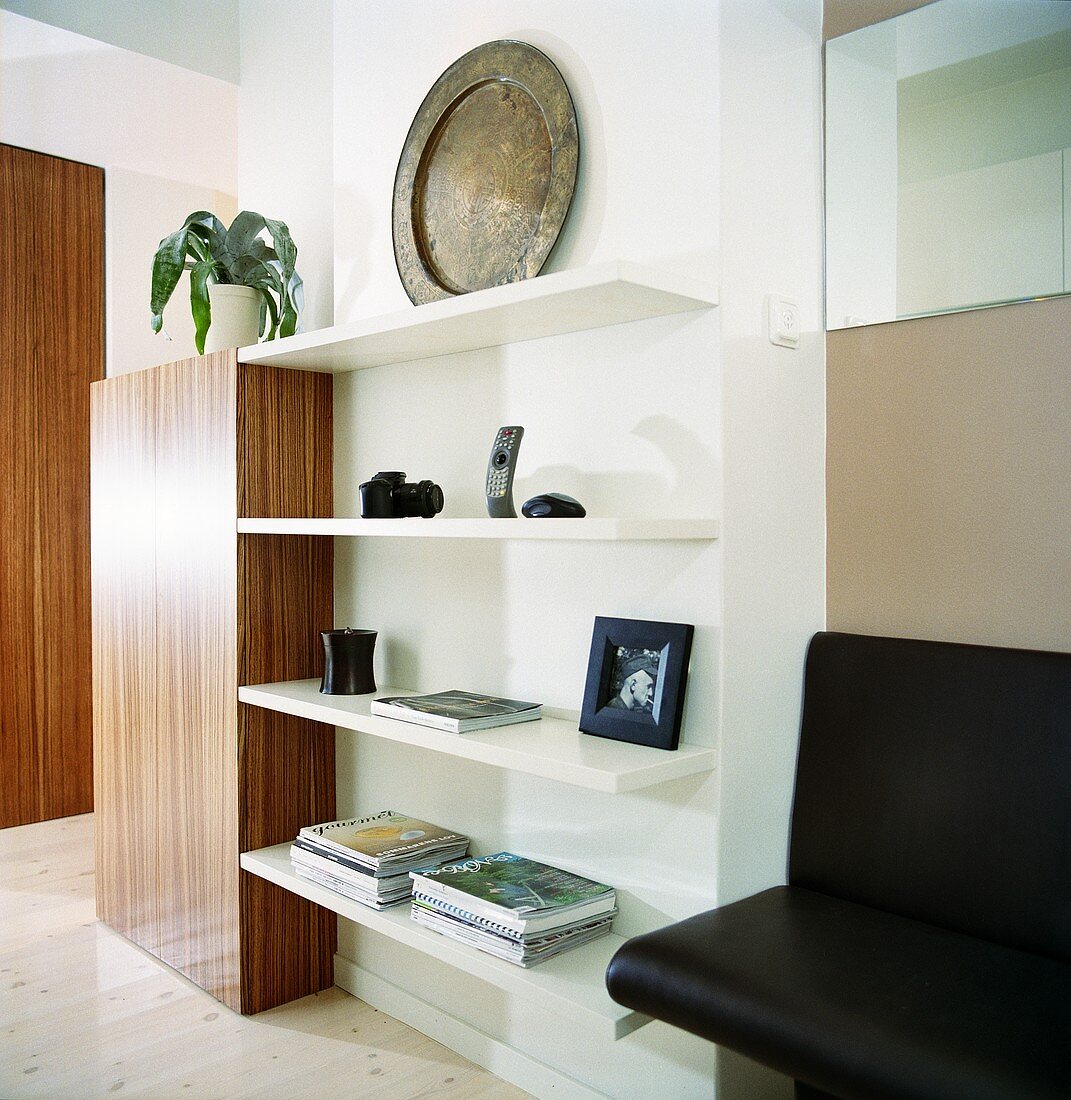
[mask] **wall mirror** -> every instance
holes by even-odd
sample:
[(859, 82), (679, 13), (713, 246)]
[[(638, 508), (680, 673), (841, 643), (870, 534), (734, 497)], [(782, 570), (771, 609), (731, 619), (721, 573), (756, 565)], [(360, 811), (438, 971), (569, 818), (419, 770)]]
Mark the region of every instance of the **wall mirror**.
[(826, 46), (826, 329), (835, 329), (1071, 293), (1071, 4), (1063, 0), (938, 0), (931, 4), (829, 41)]

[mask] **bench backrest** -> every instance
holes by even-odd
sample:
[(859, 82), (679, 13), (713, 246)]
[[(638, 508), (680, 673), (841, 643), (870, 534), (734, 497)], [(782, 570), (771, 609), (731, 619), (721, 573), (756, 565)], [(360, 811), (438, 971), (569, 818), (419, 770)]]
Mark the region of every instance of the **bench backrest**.
[(1065, 654), (821, 632), (813, 638), (806, 663), (804, 707), (792, 823), (789, 884), (806, 888), (1071, 962), (1071, 655)]

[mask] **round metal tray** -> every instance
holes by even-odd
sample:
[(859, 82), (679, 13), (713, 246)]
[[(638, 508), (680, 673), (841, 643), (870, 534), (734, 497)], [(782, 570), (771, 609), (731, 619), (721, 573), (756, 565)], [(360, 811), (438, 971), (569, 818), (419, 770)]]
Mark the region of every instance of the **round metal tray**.
[(579, 145), (574, 105), (560, 72), (546, 56), (527, 43), (504, 40), (483, 44), (460, 58), (441, 75), (421, 104), (404, 143), (396, 175), (393, 199), (393, 239), (397, 267), (408, 296), (416, 305), (535, 276), (551, 252), (566, 217), (575, 187)]

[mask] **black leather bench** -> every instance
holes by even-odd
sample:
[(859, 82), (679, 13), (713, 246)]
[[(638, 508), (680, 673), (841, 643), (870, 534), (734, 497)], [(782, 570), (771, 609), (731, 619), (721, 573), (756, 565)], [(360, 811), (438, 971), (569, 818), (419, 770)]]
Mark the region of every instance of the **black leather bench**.
[(788, 883), (629, 941), (615, 955), (606, 974), (610, 995), (627, 1006), (724, 1045), (796, 1079), (800, 1094), (858, 1098), (961, 1098), (973, 1100), (1071, 1097), (1071, 655), (822, 632), (813, 638), (806, 661), (804, 705), (791, 831)]

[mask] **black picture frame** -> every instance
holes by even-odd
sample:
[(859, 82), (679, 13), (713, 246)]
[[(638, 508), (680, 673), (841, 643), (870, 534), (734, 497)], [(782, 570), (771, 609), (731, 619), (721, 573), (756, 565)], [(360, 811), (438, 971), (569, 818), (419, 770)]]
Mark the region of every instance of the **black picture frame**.
[(596, 616), (594, 624), (583, 703), (579, 727), (583, 733), (672, 751), (678, 747), (686, 683), (694, 626), (687, 624), (613, 618)]

